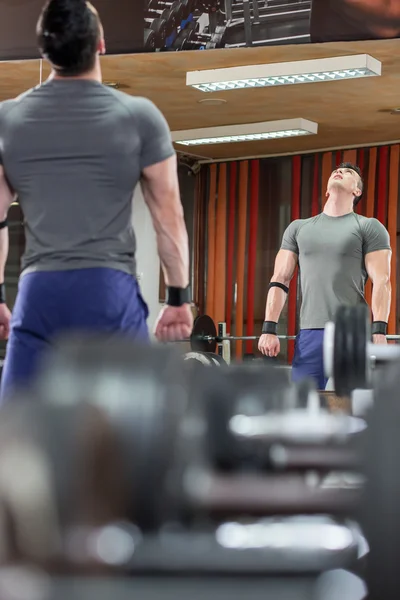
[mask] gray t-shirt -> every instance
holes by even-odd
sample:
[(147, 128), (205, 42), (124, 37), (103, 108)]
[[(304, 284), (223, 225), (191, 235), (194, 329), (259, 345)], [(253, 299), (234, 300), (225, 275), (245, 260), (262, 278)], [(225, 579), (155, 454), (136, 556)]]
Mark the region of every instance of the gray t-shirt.
[(354, 305), (365, 302), (364, 292), (367, 275), (364, 258), (367, 253), (390, 248), (390, 240), (388, 232), (378, 220), (358, 215), (353, 212), (340, 217), (332, 217), (322, 213), (312, 218), (293, 221), (284, 232), (281, 248), (297, 253), (299, 261), (302, 300), (300, 318), (300, 329), (315, 329), (324, 328), (325, 324), (334, 318), (337, 308), (341, 305)]
[(51, 80), (13, 100), (0, 103), (0, 162), (12, 187), (17, 194), (25, 218), (26, 248), (22, 263), (23, 272), (104, 267), (117, 269), (134, 275), (136, 270), (135, 257), (136, 244), (132, 221), (132, 196), (143, 169), (171, 157), (175, 153), (166, 120), (153, 103), (146, 99), (125, 94), (91, 80)]

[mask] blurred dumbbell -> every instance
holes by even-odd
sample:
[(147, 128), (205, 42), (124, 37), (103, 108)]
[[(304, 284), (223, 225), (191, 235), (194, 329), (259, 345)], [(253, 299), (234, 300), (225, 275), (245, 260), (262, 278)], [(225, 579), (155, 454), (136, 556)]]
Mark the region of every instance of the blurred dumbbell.
[[(163, 15), (170, 23), (169, 30), (174, 31), (178, 28), (183, 20), (183, 11), (180, 2), (176, 0), (172, 2), (160, 2), (157, 0), (152, 0), (149, 6), (147, 13), (148, 16), (153, 16), (155, 17)], [(167, 19), (165, 12), (163, 11), (168, 11), (169, 15)]]
[(171, 11), (167, 9), (162, 10), (154, 10), (150, 11), (146, 14), (145, 21), (146, 23), (146, 19), (152, 19), (159, 18), (166, 22), (166, 33), (168, 38), (172, 34), (177, 30), (178, 24), (177, 14), (176, 10)]
[(145, 50), (150, 51), (150, 52), (155, 50), (157, 46), (156, 42), (157, 38), (156, 33), (151, 29), (145, 29), (144, 32), (144, 46)]
[(176, 51), (183, 50), (188, 48), (191, 42), (196, 36), (195, 28), (195, 24), (190, 23), (186, 28), (180, 31), (174, 42), (172, 49)]
[(174, 45), (174, 49), (179, 50), (185, 50), (206, 49), (213, 48), (217, 47), (217, 43), (212, 38), (211, 34), (200, 34), (196, 33), (194, 25), (193, 27), (190, 26), (179, 33)]
[[(119, 476), (125, 489), (125, 518), (136, 524), (143, 530), (155, 528), (169, 510), (168, 499), (163, 494), (165, 480), (174, 461), (173, 456), (177, 437), (175, 429), (187, 398), (187, 391), (182, 384), (182, 361), (170, 348), (138, 346), (125, 339), (88, 335), (69, 338), (50, 354), (44, 364), (42, 375), (39, 379), (37, 395), (49, 404), (58, 406), (79, 405), (86, 402), (100, 410), (115, 437)], [(61, 380), (67, 382), (62, 391), (55, 393), (55, 388), (59, 388)]]
[(30, 399), (16, 399), (2, 410), (0, 429), (0, 503), (1, 507), (0, 532), (2, 543), (1, 564), (14, 559), (50, 566), (63, 556), (67, 532), (83, 526), (97, 528), (124, 517), (124, 484), (119, 472), (120, 468), (118, 445), (113, 432), (101, 410), (87, 403), (54, 406), (39, 403)]
[[(180, 5), (180, 9), (181, 21), (185, 20), (188, 18), (192, 11), (193, 0), (179, 0)], [(168, 2), (168, 0), (164, 2), (164, 0), (163, 1), (162, 3), (166, 5), (166, 8), (169, 3), (172, 7), (173, 2)]]
[(157, 48), (163, 48), (166, 40), (168, 36), (167, 33), (167, 21), (161, 17), (153, 19), (145, 18), (145, 23), (147, 27), (155, 32), (156, 36), (155, 43)]
[[(168, 488), (175, 463), (176, 444), (178, 437), (176, 428), (186, 404), (187, 391), (181, 386), (180, 371), (183, 362), (166, 348), (132, 347), (131, 342), (123, 339), (114, 340), (101, 336), (69, 340), (45, 359), (36, 390), (30, 393), (28, 400), (16, 398), (1, 410), (0, 428), (0, 566), (10, 560), (20, 560), (51, 568), (55, 563), (78, 565), (86, 561), (84, 546), (94, 534), (114, 523), (137, 525), (142, 533), (155, 531), (170, 515), (170, 497), (179, 492), (177, 487)], [(113, 540), (107, 553), (116, 550)]]

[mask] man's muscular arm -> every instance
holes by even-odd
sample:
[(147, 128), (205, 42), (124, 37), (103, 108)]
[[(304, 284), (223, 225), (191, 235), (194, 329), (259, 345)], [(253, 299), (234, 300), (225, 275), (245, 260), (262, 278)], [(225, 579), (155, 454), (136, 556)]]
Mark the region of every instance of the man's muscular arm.
[[(0, 230), (0, 283), (3, 291), (0, 303), (0, 339), (7, 339), (9, 334), (10, 313), (5, 301), (4, 294), (5, 266), (8, 258), (9, 242), (8, 227), (3, 226)], [(15, 197), (15, 195), (10, 188), (3, 168), (0, 164), (0, 223), (4, 223), (6, 220), (9, 208)]]
[(185, 288), (189, 285), (189, 247), (187, 230), (185, 225), (183, 209), (180, 198), (177, 170), (176, 154), (166, 160), (146, 168), (143, 171), (141, 185), (145, 201), (150, 211), (157, 238), (158, 250), (164, 274), (166, 286)]
[[(288, 287), (293, 276), (298, 261), (298, 257), (296, 253), (282, 248), (278, 253), (276, 258), (274, 272), (271, 282), (280, 283)], [(275, 287), (271, 287), (267, 295), (265, 315), (265, 321), (269, 321), (277, 323), (287, 298), (287, 294), (284, 290), (274, 286)], [(279, 339), (276, 335), (270, 334), (262, 334), (258, 344), (259, 351), (263, 354), (270, 357), (276, 357), (280, 351), (280, 344)]]
[[(6, 220), (9, 208), (13, 201), (15, 195), (11, 190), (7, 181), (3, 167), (0, 164), (0, 223), (2, 223)], [(0, 229), (0, 284), (4, 284), (5, 272), (5, 267), (8, 255), (9, 245), (8, 227), (4, 227)]]
[[(280, 283), (288, 287), (292, 278), (299, 259), (296, 254), (288, 250), (281, 249), (278, 253), (275, 262), (274, 273), (271, 282), (275, 282)], [(280, 316), (286, 302), (287, 296), (284, 290), (277, 287), (272, 287), (269, 291), (267, 295), (265, 318), (266, 321), (278, 322)]]
[[(391, 284), (390, 280), (391, 260), (391, 250), (384, 249), (366, 254), (365, 259), (366, 270), (373, 284), (372, 301), (372, 307), (373, 321), (382, 321), (387, 323), (389, 318), (391, 301)], [(385, 343), (386, 339), (384, 335), (374, 335), (374, 343)]]

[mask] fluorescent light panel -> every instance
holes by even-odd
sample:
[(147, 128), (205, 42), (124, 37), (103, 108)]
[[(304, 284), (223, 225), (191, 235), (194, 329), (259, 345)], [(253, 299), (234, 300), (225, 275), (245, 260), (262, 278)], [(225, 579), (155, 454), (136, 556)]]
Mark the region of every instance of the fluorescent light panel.
[(268, 87), (306, 83), (312, 83), (377, 76), (381, 76), (382, 66), (381, 62), (367, 54), (359, 55), (271, 64), (253, 65), (220, 69), (189, 72), (187, 74), (187, 85), (205, 92), (225, 91), (235, 89)]
[(182, 131), (172, 132), (172, 141), (178, 144), (190, 146), (242, 142), (247, 142), (272, 139), (280, 139), (288, 137), (294, 137), (306, 135), (315, 135), (318, 131), (318, 124), (314, 122), (299, 118), (300, 119), (294, 119), (239, 125), (214, 127)]

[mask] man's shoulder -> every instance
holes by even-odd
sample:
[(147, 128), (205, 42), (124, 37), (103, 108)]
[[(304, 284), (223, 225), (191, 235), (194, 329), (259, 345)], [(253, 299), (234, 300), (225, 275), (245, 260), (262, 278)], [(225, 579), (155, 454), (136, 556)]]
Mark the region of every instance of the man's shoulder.
[(292, 221), (291, 222), (289, 226), (290, 227), (298, 231), (305, 226), (314, 223), (318, 220), (318, 216), (312, 216), (314, 217), (296, 219)]
[(6, 100), (0, 103), (0, 119), (6, 116), (19, 108), (24, 106), (26, 101), (39, 89), (39, 85), (26, 91), (21, 94), (15, 98)]
[(155, 109), (155, 104), (150, 100), (144, 97), (138, 96), (133, 96), (119, 90), (111, 88), (106, 88), (115, 99), (126, 109), (133, 115), (146, 113)]
[(373, 231), (377, 230), (386, 229), (385, 227), (377, 218), (373, 217), (367, 217), (363, 215), (360, 215), (355, 213), (355, 215), (362, 229), (366, 231)]

